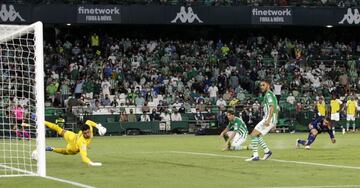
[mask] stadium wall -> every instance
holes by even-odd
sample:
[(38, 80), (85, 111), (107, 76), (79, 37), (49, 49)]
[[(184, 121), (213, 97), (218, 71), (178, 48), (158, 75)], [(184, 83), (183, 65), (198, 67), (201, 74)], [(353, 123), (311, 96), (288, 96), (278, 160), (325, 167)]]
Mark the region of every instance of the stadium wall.
[(246, 26), (253, 25), (275, 25), (316, 26), (336, 25), (341, 26), (360, 26), (359, 9), (357, 8), (319, 7), (270, 7), (248, 6), (227, 7), (197, 6), (178, 6), (156, 5), (82, 5), (64, 5), (66, 4), (43, 5), (2, 4), (0, 20), (3, 23), (13, 23), (17, 24), (26, 23), (32, 23), (39, 20), (47, 24), (64, 24), (68, 23), (77, 24), (124, 24), (171, 25), (242, 25)]

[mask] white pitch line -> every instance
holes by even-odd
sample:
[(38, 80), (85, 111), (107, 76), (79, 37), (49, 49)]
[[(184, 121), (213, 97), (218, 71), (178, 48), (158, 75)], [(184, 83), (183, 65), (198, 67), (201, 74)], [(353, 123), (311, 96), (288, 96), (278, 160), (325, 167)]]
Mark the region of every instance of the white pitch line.
[[(317, 166), (330, 167), (334, 168), (351, 169), (360, 170), (360, 167), (352, 166), (337, 165), (327, 164), (318, 163), (308, 162), (296, 161), (292, 161), (276, 159), (270, 159), (268, 160), (282, 163), (291, 163), (307, 165)], [(190, 152), (184, 151), (168, 151), (171, 153), (185, 154), (192, 155), (197, 155), (208, 156), (219, 157), (234, 158), (238, 158), (245, 159), (249, 157), (245, 157), (230, 155), (225, 155), (209, 153)]]
[(61, 182), (73, 185), (78, 187), (87, 188), (95, 188), (95, 187), (79, 183), (68, 180), (66, 180), (54, 177), (48, 176), (43, 177), (41, 176), (36, 176), (38, 175), (32, 172), (16, 168), (10, 167), (6, 165), (0, 164), (0, 167), (9, 169), (20, 172), (24, 173), (25, 174), (13, 175), (8, 175), (0, 176), (1, 177), (15, 177), (28, 176), (32, 176), (39, 177), (52, 180)]
[(43, 178), (52, 180), (64, 183), (70, 184), (74, 186), (85, 188), (95, 188), (95, 187), (83, 184), (76, 182), (75, 182), (68, 180), (58, 178), (49, 176), (47, 176), (43, 177)]

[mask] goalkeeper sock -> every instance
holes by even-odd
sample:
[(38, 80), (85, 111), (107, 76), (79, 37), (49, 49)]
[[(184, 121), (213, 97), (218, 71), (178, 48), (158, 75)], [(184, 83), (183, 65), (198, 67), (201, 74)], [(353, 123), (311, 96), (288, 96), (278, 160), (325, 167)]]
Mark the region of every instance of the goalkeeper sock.
[(55, 131), (56, 131), (60, 136), (63, 130), (62, 128), (57, 125), (53, 123), (47, 122), (45, 122), (45, 125), (51, 129)]
[(65, 148), (53, 148), (53, 150), (52, 151), (56, 153), (65, 154), (63, 155), (68, 155), (68, 153), (67, 153)]

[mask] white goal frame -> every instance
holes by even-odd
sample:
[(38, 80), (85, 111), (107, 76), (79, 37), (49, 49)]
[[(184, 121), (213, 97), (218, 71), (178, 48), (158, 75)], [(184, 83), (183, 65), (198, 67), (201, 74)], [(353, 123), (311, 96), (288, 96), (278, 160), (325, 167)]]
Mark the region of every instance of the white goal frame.
[(10, 174), (4, 175), (0, 175), (0, 177), (23, 176), (37, 176), (46, 177), (46, 168), (45, 145), (45, 127), (44, 123), (45, 119), (44, 117), (45, 113), (44, 98), (44, 71), (43, 64), (44, 66), (43, 57), (43, 26), (42, 22), (37, 22), (30, 25), (6, 25), (12, 27), (19, 27), (19, 29), (12, 33), (6, 34), (0, 34), (0, 44), (13, 39), (24, 35), (29, 32), (34, 32), (34, 42), (35, 50), (34, 48), (35, 56), (35, 84), (34, 88), (36, 101), (35, 107), (36, 105), (36, 122), (35, 120), (36, 128), (36, 149), (38, 154), (37, 165), (37, 171), (33, 172), (21, 169), (10, 167), (6, 165), (0, 164), (0, 168), (7, 168), (24, 174), (16, 174), (12, 175)]

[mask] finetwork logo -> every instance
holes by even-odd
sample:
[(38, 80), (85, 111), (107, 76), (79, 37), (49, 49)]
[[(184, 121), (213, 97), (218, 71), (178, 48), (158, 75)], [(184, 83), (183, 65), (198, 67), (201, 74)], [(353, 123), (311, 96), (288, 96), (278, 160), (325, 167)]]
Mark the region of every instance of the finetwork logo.
[(21, 21), (23, 22), (26, 20), (22, 18), (19, 12), (16, 11), (13, 5), (9, 5), (9, 9), (8, 10), (6, 4), (2, 4), (1, 6), (0, 15), (0, 19), (4, 22), (11, 21), (9, 22), (14, 22), (17, 18)]
[(120, 9), (117, 7), (101, 7), (85, 6), (81, 6), (79, 7), (78, 8), (78, 20), (80, 16), (82, 21), (83, 20), (86, 22), (109, 22), (118, 21), (119, 19), (120, 13)]
[(183, 23), (193, 23), (196, 19), (199, 23), (203, 23), (203, 21), (199, 19), (199, 17), (194, 13), (192, 8), (190, 7), (188, 7), (188, 9), (187, 13), (184, 6), (181, 6), (180, 11), (176, 16), (171, 22), (172, 23), (176, 23), (180, 18), (180, 22)]
[(265, 10), (260, 10), (256, 8), (252, 9), (252, 15), (257, 16), (292, 16), (292, 14), (291, 10), (287, 8), (284, 10), (273, 10), (269, 9)]
[(348, 8), (346, 13), (343, 18), (340, 22), (337, 23), (342, 24), (344, 24), (345, 20), (348, 24), (359, 24), (360, 22), (360, 15), (358, 9), (354, 9), (354, 11), (353, 13), (351, 8)]
[(116, 7), (110, 8), (85, 8), (82, 6), (81, 5), (78, 9), (78, 14), (120, 14), (120, 9)]
[(252, 16), (251, 19), (253, 24), (291, 24), (292, 22), (292, 10), (288, 8), (269, 8), (263, 7), (265, 8), (252, 8), (251, 12)]

